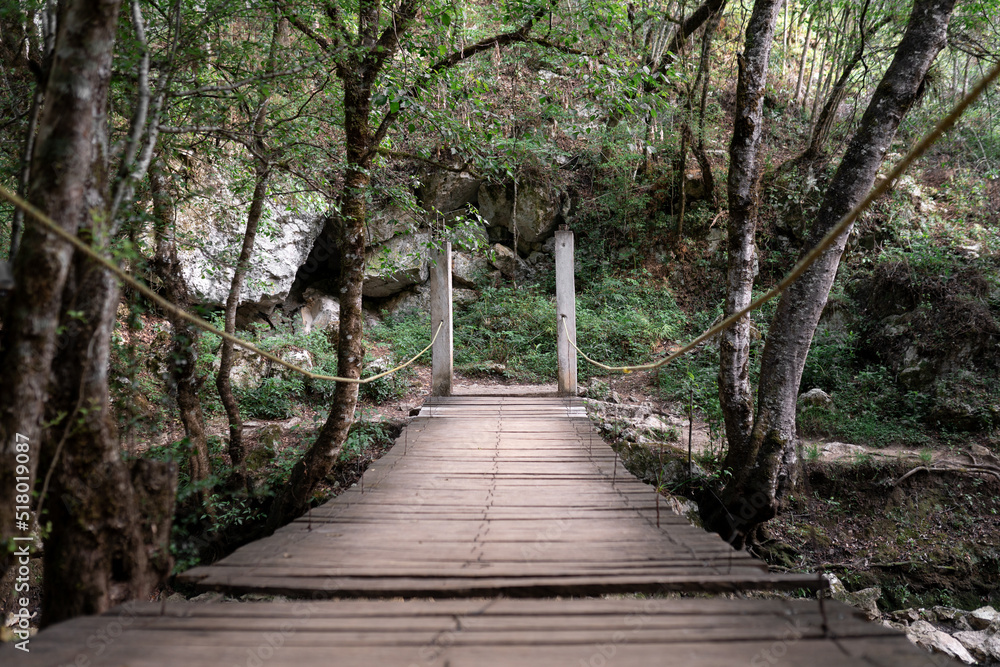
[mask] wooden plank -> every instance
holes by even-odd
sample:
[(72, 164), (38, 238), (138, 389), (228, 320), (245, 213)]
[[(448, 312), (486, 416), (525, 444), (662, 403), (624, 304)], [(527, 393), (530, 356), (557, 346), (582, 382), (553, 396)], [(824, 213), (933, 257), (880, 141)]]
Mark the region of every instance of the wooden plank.
[(613, 600), (603, 599), (531, 600), (502, 599), (442, 601), (357, 601), (220, 604), (142, 603), (114, 609), (104, 615), (77, 619), (48, 628), (31, 639), (31, 653), (22, 654), (9, 645), (0, 647), (0, 659), (18, 665), (88, 664), (97, 667), (176, 664), (186, 665), (266, 664), (270, 666), (309, 667), (316, 665), (474, 665), (486, 667), (595, 664), (625, 667), (674, 664), (696, 667), (766, 664), (808, 665), (812, 667), (846, 667), (860, 664), (945, 667), (956, 663), (918, 651), (902, 634), (864, 621), (855, 609), (830, 601), (821, 612), (816, 601), (688, 599)]

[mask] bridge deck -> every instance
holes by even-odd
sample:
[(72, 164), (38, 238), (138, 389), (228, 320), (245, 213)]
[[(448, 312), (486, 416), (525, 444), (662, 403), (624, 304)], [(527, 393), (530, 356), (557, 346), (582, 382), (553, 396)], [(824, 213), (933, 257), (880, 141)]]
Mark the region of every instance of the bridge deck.
[(302, 597), (419, 596), (469, 599), (347, 600), (228, 603), (130, 603), (99, 616), (84, 617), (51, 627), (32, 639), (28, 654), (0, 645), (2, 664), (116, 666), (174, 665), (213, 667), (232, 664), (300, 667), (373, 665), (447, 667), (581, 665), (728, 667), (735, 664), (840, 667), (859, 665), (943, 667), (951, 661), (919, 651), (900, 634), (863, 620), (857, 611), (836, 602), (658, 597), (646, 599), (504, 599), (501, 595), (593, 594), (611, 592), (717, 591), (744, 588), (817, 586), (816, 577), (769, 575), (764, 566), (664, 509), (657, 518), (655, 494), (617, 466), (613, 452), (594, 435), (578, 400), (463, 397), (429, 402), (392, 451), (365, 474), (363, 493), (360, 485), (268, 538), (245, 547), (214, 565), (193, 569), (184, 578), (210, 589), (294, 594)]
[(362, 483), (263, 540), (248, 545), (213, 565), (194, 568), (180, 577), (209, 590), (337, 597), (427, 596), (431, 597), (585, 595), (619, 592), (716, 591), (771, 588), (815, 588), (821, 584), (816, 575), (777, 575), (768, 573), (765, 564), (731, 548), (718, 537), (698, 529), (657, 503), (655, 491), (628, 474), (593, 430), (579, 399), (464, 396), (430, 400), (391, 451), (368, 470)]
[(823, 667), (943, 667), (953, 662), (921, 652), (897, 632), (861, 620), (857, 611), (835, 602), (827, 602), (822, 613), (816, 601), (698, 599), (454, 600), (432, 601), (307, 601), (276, 603), (186, 603), (126, 605), (103, 615), (77, 619), (48, 629), (31, 641), (29, 655), (0, 646), (0, 661), (23, 667), (47, 665), (217, 667), (222, 664), (279, 667), (339, 666), (446, 667), (622, 666), (681, 665), (688, 667), (731, 667), (735, 665), (763, 665)]

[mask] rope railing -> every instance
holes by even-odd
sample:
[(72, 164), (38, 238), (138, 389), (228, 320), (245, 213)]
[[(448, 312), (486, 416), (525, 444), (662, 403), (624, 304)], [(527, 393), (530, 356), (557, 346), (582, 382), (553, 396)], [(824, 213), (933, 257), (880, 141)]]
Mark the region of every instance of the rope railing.
[(567, 335), (568, 342), (587, 362), (610, 372), (620, 372), (627, 374), (635, 371), (656, 369), (667, 364), (709, 340), (782, 293), (796, 280), (825, 252), (829, 249), (841, 234), (845, 232), (872, 203), (887, 192), (913, 162), (921, 157), (958, 119), (964, 112), (1000, 74), (999, 62), (931, 131), (900, 160), (887, 177), (875, 186), (866, 197), (839, 221), (808, 254), (804, 256), (778, 284), (741, 310), (726, 318), (662, 360), (645, 364), (630, 366), (609, 366), (593, 360), (578, 348), (566, 324), (566, 315), (562, 316), (562, 325)]
[(313, 380), (342, 382), (363, 385), (405, 369), (413, 363), (433, 346), (443, 328), (444, 320), (440, 322), (429, 344), (406, 362), (384, 372), (365, 378), (350, 378), (315, 373), (291, 363), (215, 326), (201, 318), (180, 308), (133, 277), (111, 260), (101, 255), (93, 248), (59, 226), (48, 216), (0, 184), (0, 196), (23, 211), (34, 220), (82, 253), (108, 270), (122, 282), (129, 285), (162, 309), (205, 331), (219, 336), (248, 351), (258, 355), (291, 371)]

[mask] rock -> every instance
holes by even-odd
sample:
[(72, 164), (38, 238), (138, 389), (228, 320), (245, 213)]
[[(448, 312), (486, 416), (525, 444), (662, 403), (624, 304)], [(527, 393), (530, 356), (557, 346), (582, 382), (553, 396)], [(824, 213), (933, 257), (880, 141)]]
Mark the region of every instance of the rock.
[(420, 200), (423, 207), (428, 211), (451, 212), (477, 202), (482, 180), (473, 177), (464, 171), (459, 173), (436, 169), (421, 179)]
[(984, 630), (988, 628), (995, 622), (1000, 622), (1000, 613), (991, 606), (985, 606), (971, 612), (966, 617), (971, 626), (977, 630)]
[(862, 446), (852, 444), (837, 442), (831, 442), (823, 445), (821, 451), (824, 458), (851, 458), (863, 455), (868, 451)]
[(292, 364), (304, 369), (310, 369), (314, 367), (314, 358), (312, 353), (308, 350), (297, 348), (287, 348), (280, 354), (280, 358), (287, 363)]
[(698, 505), (693, 501), (680, 496), (668, 495), (667, 500), (673, 512), (685, 517), (692, 523), (701, 527), (702, 523)]
[(917, 646), (933, 652), (937, 652), (959, 660), (966, 664), (975, 664), (976, 660), (962, 644), (959, 640), (938, 629), (928, 621), (920, 620), (915, 622), (906, 629), (907, 637)]
[(939, 621), (949, 621), (954, 622), (966, 615), (968, 612), (951, 607), (943, 606), (935, 606), (930, 610), (933, 614), (935, 619)]
[[(528, 185), (519, 189), (516, 210), (514, 214), (514, 225), (521, 243), (529, 244), (542, 243), (555, 229), (559, 217), (569, 213), (568, 198), (564, 192), (542, 186)], [(512, 226), (511, 233), (515, 232)]]
[[(230, 381), (233, 386), (245, 389), (258, 387), (269, 372), (271, 363), (258, 355), (234, 346), (232, 365), (230, 371)], [(217, 373), (221, 363), (218, 358), (214, 362), (214, 369)]]
[(466, 306), (471, 304), (478, 300), (480, 294), (476, 291), (471, 289), (453, 289), (452, 296), (453, 304), (456, 306)]
[(814, 388), (798, 396), (797, 402), (802, 405), (824, 407), (828, 408), (833, 406), (833, 401), (830, 395), (818, 388)]
[(365, 376), (376, 375), (390, 370), (394, 365), (392, 358), (388, 356), (380, 356), (367, 361), (365, 365)]
[(473, 252), (486, 247), (489, 245), (489, 234), (486, 228), (477, 222), (470, 220), (466, 220), (449, 228), (450, 236), (453, 245), (453, 249)]
[(475, 287), (483, 284), (487, 281), (490, 270), (490, 261), (482, 255), (471, 255), (467, 253), (452, 251), (452, 275), (456, 285), (467, 287)]
[(419, 228), (420, 223), (411, 212), (397, 206), (391, 205), (371, 212), (366, 223), (366, 248), (374, 247), (384, 243), (397, 236), (414, 233)]
[(274, 452), (282, 442), (283, 431), (280, 425), (276, 424), (267, 424), (260, 429), (257, 433), (257, 439), (261, 448), (268, 449)]
[(710, 255), (714, 255), (724, 244), (727, 238), (727, 234), (725, 230), (721, 228), (713, 228), (709, 230), (707, 238), (707, 253)]
[(514, 188), (512, 184), (503, 185), (484, 183), (479, 190), (479, 211), (483, 218), (487, 220), (490, 226), (504, 228), (517, 236), (519, 249), (527, 253), (550, 237), (560, 219), (569, 214), (570, 202), (567, 194), (550, 186), (527, 183), (519, 184), (516, 201), (516, 211), (514, 204)]
[(835, 574), (829, 573), (825, 573), (821, 575), (828, 582), (828, 590), (831, 597), (838, 600), (848, 593), (840, 579)]
[[(183, 276), (193, 297), (198, 303), (223, 307), (227, 299), (233, 274), (234, 254), (241, 247), (245, 223), (245, 208), (236, 205), (235, 198), (226, 188), (220, 188), (214, 196), (198, 197), (178, 211), (178, 238), (198, 238), (197, 245), (179, 245), (178, 252)], [(261, 231), (256, 236), (250, 267), (240, 298), (240, 304), (255, 304), (259, 310), (269, 311), (287, 297), (299, 268), (306, 260), (323, 227), (324, 217), (318, 214), (301, 215), (267, 204), (262, 225), (268, 232)]]
[(364, 296), (382, 298), (394, 295), (411, 286), (425, 282), (429, 276), (428, 263), (428, 245), (430, 241), (430, 233), (419, 233), (394, 237), (368, 254), (365, 279), (362, 292)]
[[(383, 314), (389, 317), (398, 317), (408, 314), (430, 312), (430, 297), (431, 289), (429, 285), (424, 284), (398, 294), (384, 302), (381, 307)], [(370, 329), (370, 325), (366, 320), (365, 327)]]
[(513, 277), (518, 267), (519, 260), (513, 250), (501, 244), (493, 244), (492, 249), (493, 255), (489, 261), (490, 265), (498, 269), (505, 277)]
[(904, 358), (905, 367), (898, 373), (898, 380), (903, 387), (915, 391), (927, 390), (937, 382), (937, 370), (933, 362), (927, 359), (913, 358), (909, 351), (915, 348), (909, 348)]
[(489, 227), (499, 227), (510, 230), (513, 199), (513, 190), (512, 186), (483, 182), (479, 188), (477, 208), (481, 216), (487, 222)]
[(991, 662), (1000, 661), (1000, 638), (995, 634), (980, 630), (981, 631), (959, 631), (952, 636), (963, 645), (975, 659), (981, 662)]
[(339, 328), (340, 305), (337, 299), (314, 288), (307, 288), (303, 294), (305, 304), (299, 311), (303, 327), (303, 333), (309, 334), (313, 329), (324, 330), (331, 328)]
[(870, 621), (881, 619), (881, 613), (878, 608), (877, 603), (882, 595), (882, 590), (878, 587), (870, 587), (854, 592), (847, 592), (840, 601), (864, 611)]

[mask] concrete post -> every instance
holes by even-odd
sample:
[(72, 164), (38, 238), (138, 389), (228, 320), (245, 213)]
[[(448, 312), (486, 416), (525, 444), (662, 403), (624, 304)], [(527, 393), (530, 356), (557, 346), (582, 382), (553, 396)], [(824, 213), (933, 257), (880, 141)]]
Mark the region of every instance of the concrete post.
[(570, 342), (576, 343), (575, 295), (574, 236), (572, 231), (560, 230), (555, 233), (555, 252), (557, 320), (558, 389), (560, 394), (575, 396), (577, 392), (577, 354)]
[(444, 323), (432, 348), (432, 377), (431, 396), (450, 396), (453, 378), (453, 334), (452, 311), (452, 279), (451, 242), (446, 242), (442, 250), (431, 252), (431, 258), (434, 263), (431, 267), (431, 335), (433, 336), (442, 322)]

